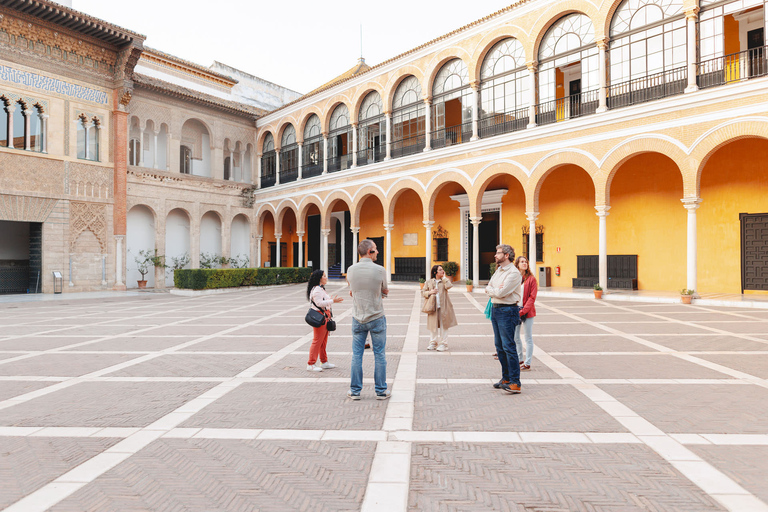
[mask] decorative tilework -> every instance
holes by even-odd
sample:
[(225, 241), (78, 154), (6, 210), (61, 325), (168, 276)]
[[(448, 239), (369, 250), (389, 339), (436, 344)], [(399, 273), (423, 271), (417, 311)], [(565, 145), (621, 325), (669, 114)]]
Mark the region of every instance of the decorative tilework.
[(64, 105), (65, 116), (64, 117), (64, 152), (65, 156), (69, 156), (70, 152), (70, 123), (69, 125), (70, 117), (70, 104), (69, 100), (65, 100)]
[(0, 65), (0, 81), (4, 81), (38, 89), (104, 105), (108, 104), (108, 97), (107, 93), (61, 80), (42, 76), (38, 74), (15, 69), (8, 66)]

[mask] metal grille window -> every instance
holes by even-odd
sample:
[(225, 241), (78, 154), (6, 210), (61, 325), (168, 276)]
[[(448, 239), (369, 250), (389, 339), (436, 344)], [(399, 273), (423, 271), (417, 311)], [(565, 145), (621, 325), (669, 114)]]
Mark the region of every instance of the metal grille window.
[(472, 135), (472, 115), (471, 90), (469, 86), (468, 73), (466, 65), (462, 60), (457, 58), (448, 62), (441, 68), (436, 77), (433, 86), (433, 99), (431, 109), (431, 144), (434, 149), (458, 143), (469, 141)]
[(276, 181), (276, 156), (274, 144), (274, 139), (271, 133), (270, 133), (265, 136), (263, 147), (263, 155), (261, 161), (261, 188), (264, 188), (275, 185)]
[(385, 152), (384, 150), (386, 142), (386, 127), (384, 117), (382, 113), (383, 109), (380, 94), (375, 91), (371, 91), (365, 98), (361, 106), (358, 118), (358, 146), (357, 165), (359, 166), (383, 160)]
[(618, 8), (612, 20), (610, 33), (611, 37), (609, 54), (610, 62), (610, 85), (608, 93), (608, 107), (613, 108), (644, 102), (683, 92), (687, 82), (687, 32), (682, 0), (625, 0)]
[(297, 146), (295, 129), (292, 125), (288, 125), (283, 132), (281, 140), (280, 161), (280, 183), (288, 183), (296, 180), (298, 176), (298, 146)]
[(499, 42), (490, 50), (482, 64), (480, 89), (481, 107), (479, 119), (479, 134), (481, 138), (523, 129), (527, 126), (529, 114), (528, 109), (529, 85), (528, 73), (525, 63), (525, 54), (523, 46), (517, 39), (509, 38)]
[(321, 132), (321, 125), (319, 117), (313, 114), (308, 121), (304, 130), (304, 139), (302, 161), (302, 176), (306, 178), (320, 175), (323, 171), (323, 148), (324, 144)]
[(766, 60), (765, 31), (767, 10), (765, 0), (734, 0), (728, 1), (702, 0), (698, 26), (699, 32), (699, 47), (698, 86), (704, 88), (761, 76), (768, 74), (768, 64)]
[(340, 104), (334, 110), (331, 116), (330, 123), (330, 131), (328, 141), (328, 171), (332, 172), (346, 169), (350, 167), (352, 162), (352, 137), (348, 107), (344, 104)]
[(397, 157), (414, 154), (423, 150), (425, 146), (425, 106), (421, 98), (421, 87), (417, 79), (413, 76), (409, 76), (401, 82), (396, 90), (394, 98), (392, 122), (393, 128), (393, 139), (391, 145), (391, 151), (392, 157)]
[(539, 103), (537, 107), (537, 124), (545, 124), (594, 113), (597, 107), (599, 90), (599, 73), (598, 50), (595, 44), (594, 28), (590, 19), (582, 14), (569, 14), (557, 21), (545, 34), (538, 55), (540, 64), (538, 74), (539, 90)]

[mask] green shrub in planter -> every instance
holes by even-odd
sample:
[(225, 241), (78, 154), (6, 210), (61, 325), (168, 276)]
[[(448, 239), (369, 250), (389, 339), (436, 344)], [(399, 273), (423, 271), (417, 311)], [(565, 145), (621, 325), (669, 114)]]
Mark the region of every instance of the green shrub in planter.
[(452, 277), (457, 274), (459, 269), (459, 265), (455, 262), (451, 261), (448, 261), (441, 264), (446, 275)]
[(248, 286), (260, 286), (307, 282), (313, 269), (305, 267), (275, 267), (273, 268), (247, 268), (225, 269), (175, 269), (174, 274), (174, 285), (180, 289), (191, 289), (195, 290), (225, 288)]

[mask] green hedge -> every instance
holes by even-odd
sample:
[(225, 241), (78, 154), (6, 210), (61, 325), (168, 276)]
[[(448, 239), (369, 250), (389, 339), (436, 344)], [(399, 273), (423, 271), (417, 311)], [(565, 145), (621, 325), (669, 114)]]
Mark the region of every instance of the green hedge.
[(176, 288), (197, 290), (249, 286), (260, 286), (293, 283), (308, 282), (312, 268), (304, 267), (278, 267), (274, 268), (217, 269), (182, 269), (174, 271), (174, 284)]

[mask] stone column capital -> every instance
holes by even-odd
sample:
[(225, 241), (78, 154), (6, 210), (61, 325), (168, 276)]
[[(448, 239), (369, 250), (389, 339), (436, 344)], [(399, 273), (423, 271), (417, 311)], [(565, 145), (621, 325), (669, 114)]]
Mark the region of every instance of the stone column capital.
[(280, 231), (279, 233), (275, 233), (274, 235), (276, 239), (280, 239), (282, 237), (282, 233)]
[(423, 224), (426, 229), (430, 229), (434, 226), (435, 222), (436, 221), (429, 220), (427, 221), (423, 221)]
[(479, 81), (481, 80), (472, 80), (470, 83), (470, 87), (474, 90), (476, 91), (479, 90), (481, 82)]
[(686, 20), (690, 20), (697, 21), (698, 19), (698, 14), (700, 10), (699, 6), (695, 6), (685, 10), (685, 14)]
[(259, 242), (261, 242), (263, 240), (263, 236), (259, 235), (255, 236), (255, 239)]
[(529, 222), (535, 222), (540, 214), (541, 213), (537, 212), (533, 211), (534, 212), (526, 212), (526, 217)]
[(604, 37), (596, 39), (595, 43), (598, 48), (599, 49), (605, 51), (608, 47), (609, 42), (609, 38), (607, 37)]
[(385, 231), (389, 232), (394, 228), (394, 224), (383, 224)]
[(303, 237), (305, 235), (305, 231), (297, 231), (296, 234), (299, 237)]
[(686, 198), (680, 199), (686, 209), (690, 212), (698, 209), (703, 199), (695, 197), (690, 198)]
[(324, 237), (328, 237), (330, 234), (331, 230), (329, 229), (321, 229), (321, 233)]
[(360, 228), (361, 227), (355, 226), (350, 226), (350, 231), (354, 234), (359, 234)]
[(599, 206), (595, 206), (596, 211), (596, 215), (599, 217), (606, 217), (609, 215), (609, 211), (611, 207), (606, 205), (603, 205)]
[(526, 62), (526, 66), (529, 72), (533, 72), (537, 71), (538, 63), (538, 61), (535, 60)]

